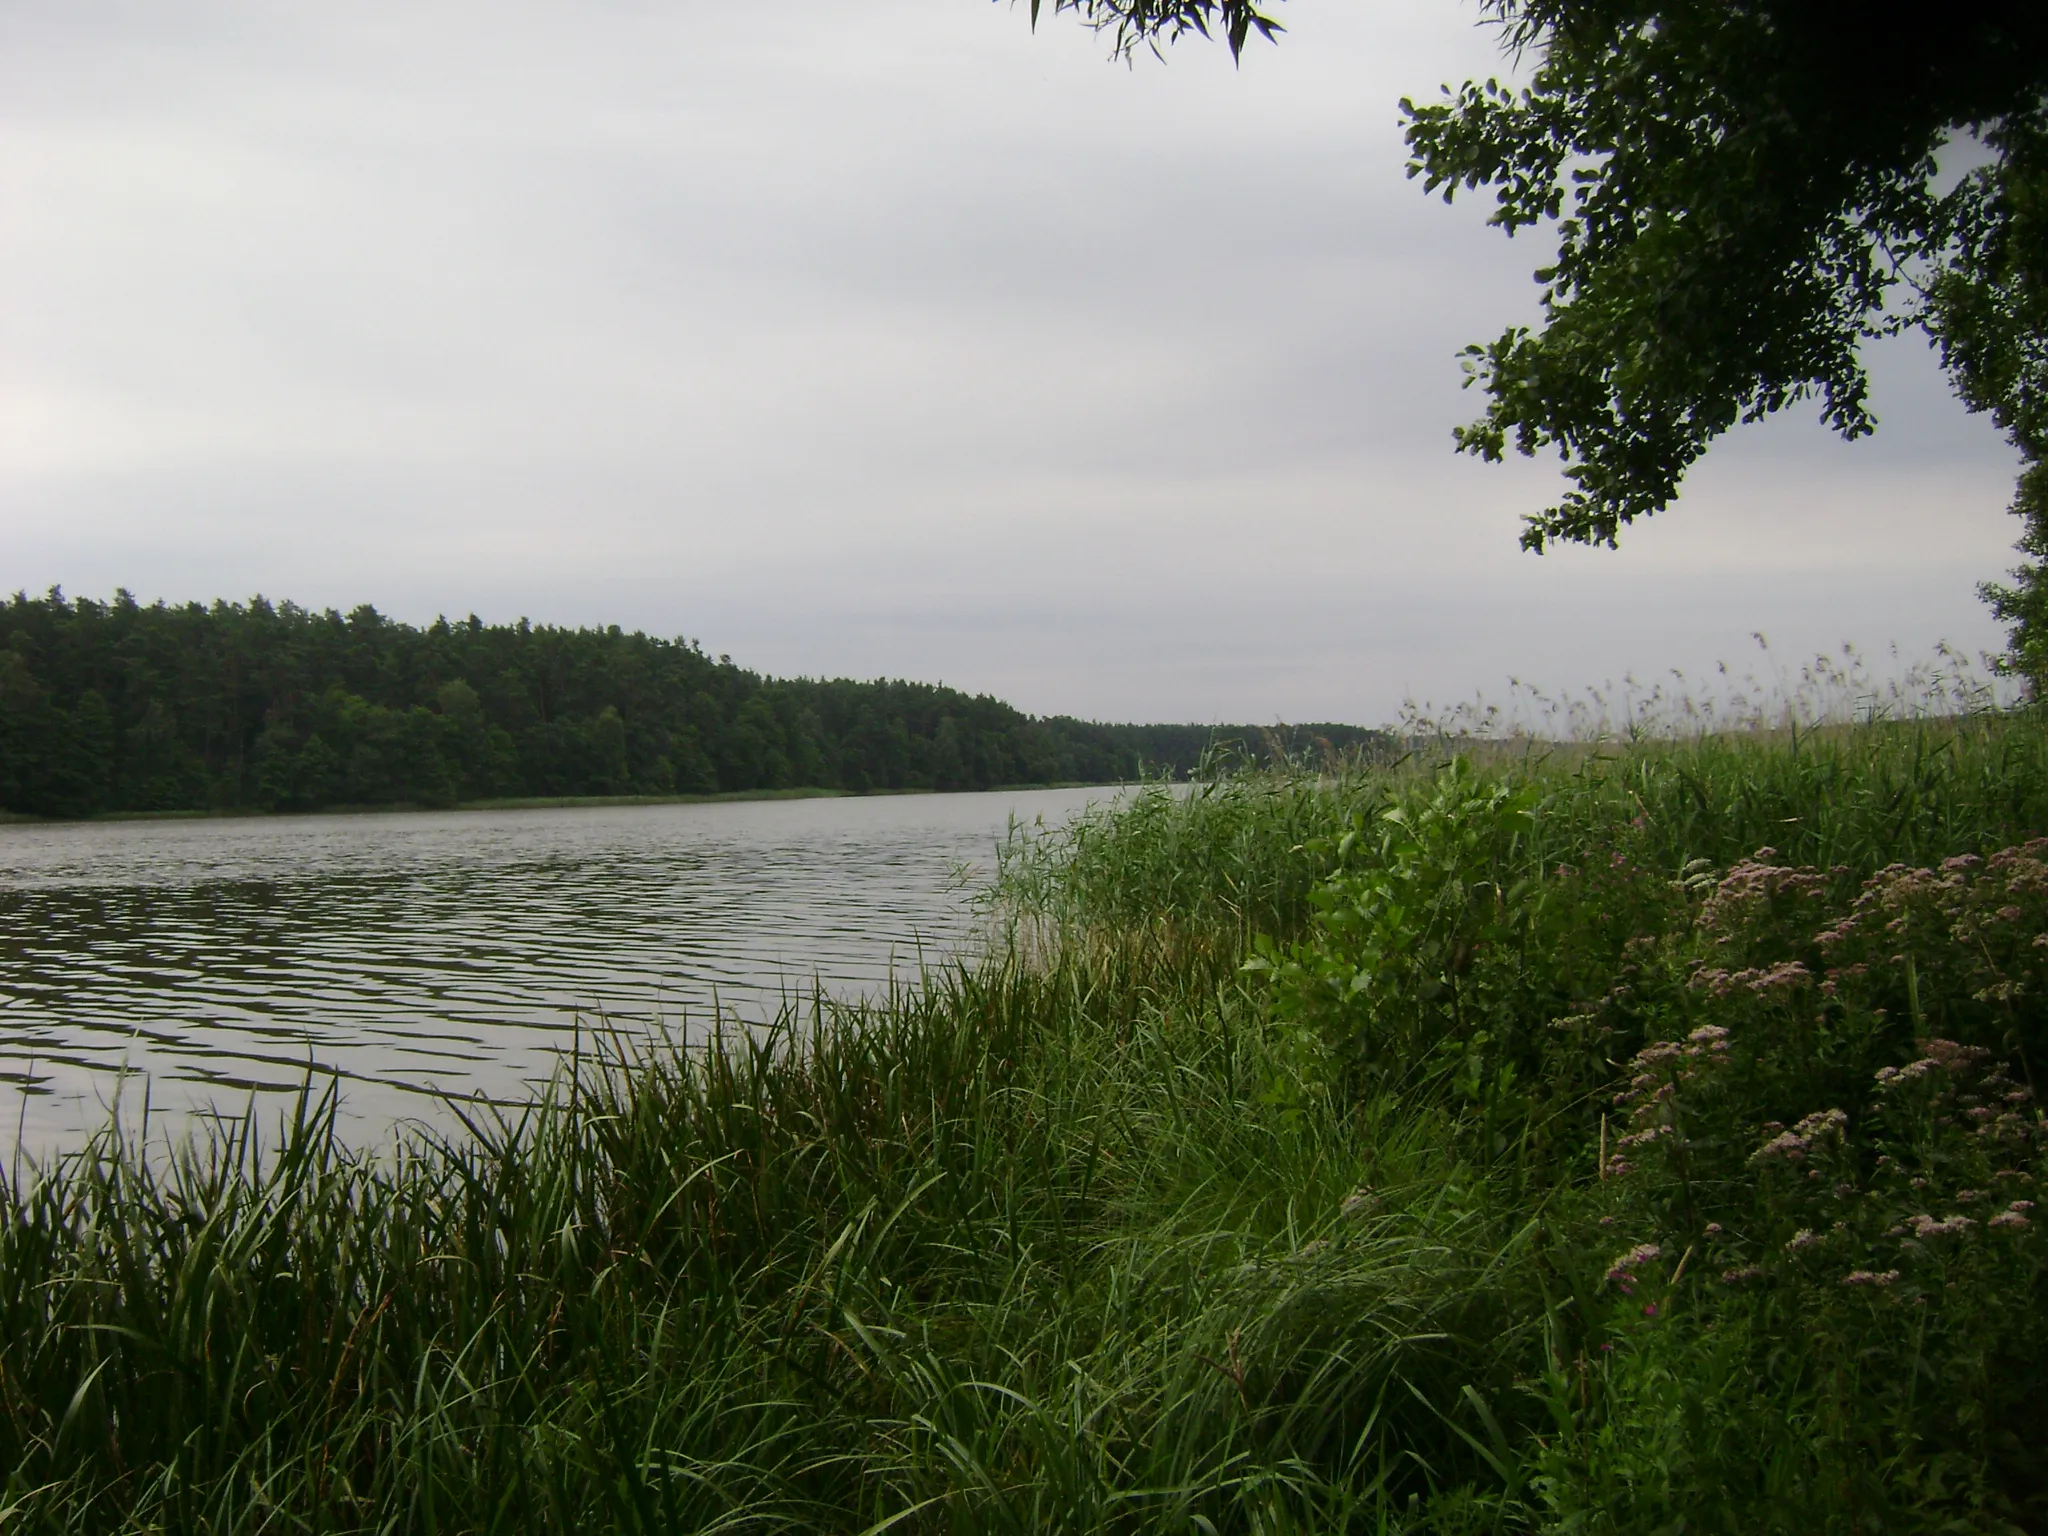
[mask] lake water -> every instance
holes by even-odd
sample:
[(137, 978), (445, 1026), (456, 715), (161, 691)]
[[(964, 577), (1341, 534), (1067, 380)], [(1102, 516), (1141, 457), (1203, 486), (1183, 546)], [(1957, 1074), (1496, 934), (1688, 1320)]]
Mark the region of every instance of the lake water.
[(344, 1121), (352, 1137), (383, 1137), (401, 1119), (447, 1124), (446, 1097), (516, 1101), (528, 1095), (594, 1020), (631, 1030), (701, 1026), (716, 1006), (751, 1022), (771, 1016), (785, 996), (870, 993), (980, 937), (971, 900), (1013, 818), (1057, 824), (1110, 790), (1070, 790), (531, 811), (0, 826), (0, 1145), (45, 1157), (105, 1124), (116, 1100), (131, 1119), (148, 1091), (152, 1131), (180, 1127), (195, 1110), (284, 1107), (307, 1079), (341, 1078)]

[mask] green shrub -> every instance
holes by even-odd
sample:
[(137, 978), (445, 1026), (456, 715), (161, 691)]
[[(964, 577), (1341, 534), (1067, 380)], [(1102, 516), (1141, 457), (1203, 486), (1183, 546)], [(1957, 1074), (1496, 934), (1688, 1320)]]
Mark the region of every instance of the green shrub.
[(1697, 860), (1663, 872), (1635, 862), (1650, 819), (1639, 815), (1576, 848), (1538, 829), (1559, 802), (1583, 815), (1582, 785), (1545, 797), (1541, 776), (1482, 774), (1457, 761), (1339, 840), (1305, 934), (1287, 946), (1261, 940), (1249, 964), (1310, 1091), (1445, 1114), (1440, 1123), (1476, 1167), (1502, 1169), (1492, 1187), (1542, 1221), (1556, 1292), (1543, 1398), (1554, 1427), (1528, 1483), (1550, 1514), (1583, 1529), (1744, 1529), (1841, 1528), (1950, 1519), (2027, 1522), (2048, 1495), (2048, 1463), (2022, 1425), (2048, 1422), (2048, 1284), (2034, 1211), (2048, 1173), (2048, 1137), (2028, 1075), (2042, 1048), (2048, 954), (2048, 840), (1868, 874), (1778, 863), (1768, 846), (1714, 876)]

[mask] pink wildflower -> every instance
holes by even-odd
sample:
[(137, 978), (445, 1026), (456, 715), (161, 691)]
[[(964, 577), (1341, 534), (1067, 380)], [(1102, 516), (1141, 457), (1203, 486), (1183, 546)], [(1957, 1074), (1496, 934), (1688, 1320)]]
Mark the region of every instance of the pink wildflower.
[(1848, 1118), (1845, 1112), (1836, 1107), (1805, 1116), (1794, 1128), (1795, 1132), (1811, 1140), (1828, 1139), (1839, 1140), (1847, 1128)]
[(1766, 1143), (1751, 1155), (1750, 1161), (1755, 1162), (1779, 1159), (1796, 1162), (1804, 1159), (1808, 1145), (1806, 1139), (1788, 1130)]
[(1662, 1254), (1661, 1246), (1653, 1243), (1643, 1243), (1635, 1246), (1615, 1258), (1607, 1271), (1606, 1278), (1611, 1281), (1632, 1281), (1637, 1269), (1660, 1258)]
[(1958, 1214), (1938, 1220), (1924, 1213), (1911, 1217), (1909, 1223), (1916, 1237), (1923, 1239), (1954, 1236), (1961, 1236), (1976, 1224), (1972, 1219)]

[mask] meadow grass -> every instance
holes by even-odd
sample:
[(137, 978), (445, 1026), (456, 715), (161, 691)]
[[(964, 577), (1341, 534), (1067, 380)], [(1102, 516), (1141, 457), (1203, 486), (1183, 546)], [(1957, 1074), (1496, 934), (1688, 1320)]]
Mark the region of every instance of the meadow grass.
[(997, 902), (1068, 927), (1167, 925), (1205, 935), (1293, 934), (1307, 917), (1310, 894), (1333, 867), (1331, 844), (1355, 818), (1376, 814), (1455, 757), (1543, 786), (1542, 832), (1562, 853), (1628, 828), (1647, 858), (1674, 871), (1698, 857), (1724, 865), (1767, 845), (1795, 861), (1872, 871), (1892, 861), (1923, 862), (2018, 840), (2048, 826), (2048, 739), (2035, 716), (1985, 711), (1956, 716), (1849, 724), (1786, 725), (1680, 738), (1568, 740), (1425, 736), (1381, 760), (1301, 765), (1297, 772), (1219, 777), (1183, 790), (1160, 782), (1055, 829), (1015, 833), (1003, 855)]
[(815, 1001), (765, 1032), (729, 1028), (687, 1049), (612, 1040), (532, 1108), (377, 1152), (345, 1148), (320, 1098), (273, 1134), (231, 1121), (173, 1156), (104, 1135), (83, 1153), (12, 1178), (0, 1206), (0, 1528), (60, 1531), (937, 1531), (2028, 1530), (2044, 1521), (2044, 1287), (2028, 1200), (2042, 1161), (2027, 1049), (2042, 1044), (2030, 935), (2048, 928), (2048, 867), (1995, 857), (2048, 828), (2048, 739), (2029, 713), (1615, 745), (1418, 747), (1397, 762), (1148, 790), (1007, 851), (990, 954), (865, 1005)]

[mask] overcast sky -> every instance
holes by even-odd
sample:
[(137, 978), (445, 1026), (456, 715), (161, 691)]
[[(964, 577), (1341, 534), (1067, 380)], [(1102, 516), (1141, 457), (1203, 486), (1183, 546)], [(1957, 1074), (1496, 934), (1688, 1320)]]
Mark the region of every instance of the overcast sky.
[(1998, 644), (1973, 587), (2010, 565), (2012, 456), (1989, 424), (1954, 405), (1921, 342), (1890, 343), (1874, 359), (1879, 437), (1843, 446), (1807, 413), (1736, 433), (1692, 477), (1682, 503), (1607, 551), (1518, 554), (1518, 519), (1556, 494), (1551, 463), (1487, 466), (1451, 453), (1451, 427), (1474, 414), (1454, 353), (1532, 314), (1537, 245), (1485, 230), (1481, 203), (1447, 208), (1404, 178), (1396, 101), (1501, 68), (1471, 0), (1290, 0), (1280, 48), (1178, 47), (1166, 65), (1109, 63), (1101, 38), (985, 0), (551, 0), (179, 0), (13, 0), (0, 11), (0, 576), (10, 588), (179, 600), (260, 593), (309, 605), (635, 627), (688, 637), (768, 672), (938, 679), (1038, 710), (1125, 719), (1385, 721), (1405, 698), (1499, 693), (1511, 674), (1558, 687), (1749, 657), (1757, 629), (1786, 662), (1819, 648)]

